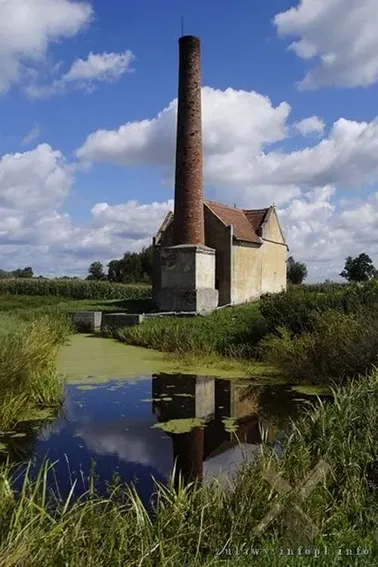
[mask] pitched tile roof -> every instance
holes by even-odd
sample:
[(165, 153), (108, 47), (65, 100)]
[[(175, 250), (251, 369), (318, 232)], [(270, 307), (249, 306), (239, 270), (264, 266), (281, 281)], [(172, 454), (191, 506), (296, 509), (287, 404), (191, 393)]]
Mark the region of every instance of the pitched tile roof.
[(226, 225), (233, 225), (234, 237), (238, 240), (261, 244), (261, 240), (257, 232), (264, 220), (269, 209), (245, 210), (235, 208), (211, 201), (204, 201), (205, 205)]
[[(238, 209), (212, 201), (204, 201), (204, 205), (208, 207), (226, 226), (233, 225), (234, 236), (237, 240), (260, 244), (263, 243), (258, 234), (258, 231), (264, 221), (270, 208), (260, 209), (256, 209), (246, 210)], [(161, 235), (167, 228), (173, 220), (173, 213), (169, 212), (156, 236), (156, 244), (160, 241)]]

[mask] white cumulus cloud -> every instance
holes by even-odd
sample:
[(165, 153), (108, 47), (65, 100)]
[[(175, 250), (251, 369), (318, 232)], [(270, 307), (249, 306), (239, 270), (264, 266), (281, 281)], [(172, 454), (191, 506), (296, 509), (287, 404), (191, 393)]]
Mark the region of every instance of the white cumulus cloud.
[(29, 70), (45, 59), (50, 44), (62, 39), (71, 37), (77, 34), (91, 19), (93, 11), (89, 3), (83, 1), (67, 0), (1, 0), (0, 5), (0, 92), (6, 92), (12, 84), (23, 82), (25, 78), (30, 77)]
[(295, 129), (299, 132), (304, 136), (314, 135), (315, 134), (320, 135), (318, 134), (323, 134), (325, 128), (325, 124), (323, 120), (316, 116), (311, 116), (295, 123), (294, 125)]
[(75, 60), (68, 72), (58, 79), (56, 79), (50, 84), (44, 85), (36, 83), (29, 84), (25, 89), (28, 95), (33, 98), (47, 98), (56, 95), (65, 93), (68, 88), (90, 91), (94, 89), (98, 83), (103, 82), (111, 83), (116, 81), (124, 74), (132, 71), (130, 64), (134, 59), (134, 55), (129, 49), (122, 53), (109, 53), (105, 52), (101, 54), (90, 53), (86, 59), (79, 59)]
[(325, 86), (349, 87), (368, 86), (378, 81), (378, 35), (376, 30), (378, 11), (377, 0), (300, 0), (296, 6), (277, 14), (274, 20), (279, 36), (295, 38), (289, 47), (298, 57), (314, 63), (298, 86), (303, 89), (313, 89)]

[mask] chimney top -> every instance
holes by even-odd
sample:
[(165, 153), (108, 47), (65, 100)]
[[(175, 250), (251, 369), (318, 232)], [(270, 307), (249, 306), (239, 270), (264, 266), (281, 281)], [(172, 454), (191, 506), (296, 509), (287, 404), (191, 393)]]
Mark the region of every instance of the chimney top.
[(200, 43), (200, 41), (199, 37), (191, 35), (184, 35), (179, 38), (179, 43), (184, 43), (188, 42)]

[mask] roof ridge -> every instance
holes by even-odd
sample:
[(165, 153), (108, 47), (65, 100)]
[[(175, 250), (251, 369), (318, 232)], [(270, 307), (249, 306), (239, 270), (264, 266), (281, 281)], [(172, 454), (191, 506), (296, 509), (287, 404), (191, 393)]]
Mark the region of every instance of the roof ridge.
[(256, 209), (245, 209), (238, 207), (236, 207), (215, 201), (214, 201), (206, 199), (204, 201), (205, 203), (214, 204), (221, 207), (233, 210), (233, 211), (236, 210), (244, 213), (247, 212), (254, 212), (258, 213), (259, 212), (265, 212), (267, 211), (272, 207), (270, 206), (264, 208)]
[(242, 209), (244, 213), (245, 212), (263, 212), (268, 210), (272, 207), (270, 206), (268, 207), (267, 207), (259, 209)]
[(220, 203), (216, 201), (208, 200), (207, 199), (203, 201), (206, 203), (212, 204), (233, 210), (236, 210), (243, 211), (243, 209), (237, 208), (233, 207), (235, 206), (228, 205), (221, 203)]

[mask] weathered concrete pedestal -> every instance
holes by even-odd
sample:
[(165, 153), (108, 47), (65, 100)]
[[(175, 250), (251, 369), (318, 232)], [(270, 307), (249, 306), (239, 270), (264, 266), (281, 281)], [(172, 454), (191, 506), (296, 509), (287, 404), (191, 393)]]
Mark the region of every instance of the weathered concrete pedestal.
[(215, 288), (215, 250), (202, 245), (179, 245), (160, 249), (161, 286), (157, 296), (157, 300), (160, 311), (203, 312), (215, 310), (218, 305), (218, 292)]

